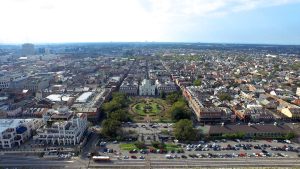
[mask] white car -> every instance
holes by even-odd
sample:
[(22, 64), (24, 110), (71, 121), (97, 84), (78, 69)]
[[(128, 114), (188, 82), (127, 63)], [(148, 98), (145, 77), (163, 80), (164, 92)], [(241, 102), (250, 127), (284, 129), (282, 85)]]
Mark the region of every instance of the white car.
[(186, 151), (191, 151), (192, 149), (188, 147), (187, 149), (186, 147)]
[(168, 159), (173, 159), (173, 156), (169, 154), (168, 154), (164, 156)]

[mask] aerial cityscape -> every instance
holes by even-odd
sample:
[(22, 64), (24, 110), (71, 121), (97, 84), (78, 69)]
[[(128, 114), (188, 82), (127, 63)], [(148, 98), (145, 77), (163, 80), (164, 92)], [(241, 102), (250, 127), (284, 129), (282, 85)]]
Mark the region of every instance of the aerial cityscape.
[[(70, 168), (74, 169), (103, 168), (150, 169), (167, 168), (300, 168), (300, 24), (294, 18), (300, 17), (300, 1), (294, 0), (239, 1), (213, 0), (160, 1), (144, 0), (109, 1), (81, 0), (70, 1), (4, 0), (0, 2), (0, 18), (2, 22), (0, 30), (0, 169), (22, 168)], [(278, 15), (278, 20), (274, 21), (269, 19)], [(262, 22), (270, 26), (266, 30)], [(240, 25), (229, 25), (238, 21)], [(281, 23), (277, 28), (271, 25)], [(215, 28), (223, 25), (222, 29)], [(259, 23), (254, 26), (250, 23)]]

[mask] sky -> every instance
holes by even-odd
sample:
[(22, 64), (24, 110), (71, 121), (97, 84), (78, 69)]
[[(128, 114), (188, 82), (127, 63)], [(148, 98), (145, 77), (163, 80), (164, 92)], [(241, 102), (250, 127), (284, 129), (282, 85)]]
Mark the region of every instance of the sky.
[(188, 42), (243, 43), (280, 44), (300, 44), (300, 0), (0, 0), (0, 43), (52, 43), (75, 42), (153, 42)]

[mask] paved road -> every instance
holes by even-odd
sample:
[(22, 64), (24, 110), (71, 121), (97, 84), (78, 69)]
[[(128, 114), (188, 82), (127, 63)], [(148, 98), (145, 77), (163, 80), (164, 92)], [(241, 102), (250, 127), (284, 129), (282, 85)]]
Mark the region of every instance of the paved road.
[(168, 160), (150, 160), (149, 162), (144, 160), (130, 160), (114, 161), (111, 163), (97, 163), (93, 162), (89, 165), (92, 169), (93, 167), (102, 168), (182, 168), (205, 167), (241, 167), (246, 166), (251, 167), (249, 166), (256, 167), (300, 167), (300, 163), (299, 159), (258, 159), (252, 158), (254, 159), (204, 159), (178, 160), (174, 159)]
[(88, 160), (83, 160), (79, 158), (75, 158), (70, 160), (47, 160), (41, 159), (37, 157), (24, 157), (4, 156), (0, 156), (0, 166), (5, 167), (23, 167), (30, 166), (36, 168), (70, 168), (74, 169), (85, 168), (153, 168), (182, 168), (205, 167), (241, 167), (245, 166), (266, 167), (300, 167), (300, 159), (296, 158), (248, 158), (226, 159), (190, 159), (186, 160), (178, 159), (172, 159), (168, 160), (164, 159), (160, 160), (113, 160), (110, 162), (102, 163), (104, 162), (92, 162), (88, 163)]
[(90, 137), (89, 138), (87, 143), (82, 149), (82, 154), (81, 152), (82, 157), (86, 157), (89, 152), (93, 152), (96, 144), (99, 139), (99, 135), (93, 132), (92, 132)]
[(47, 168), (73, 168), (71, 169), (87, 168), (87, 164), (82, 162), (78, 160), (47, 160), (41, 159), (37, 157), (31, 157), (11, 156), (0, 156), (0, 166), (3, 167), (27, 167), (42, 168), (46, 169)]

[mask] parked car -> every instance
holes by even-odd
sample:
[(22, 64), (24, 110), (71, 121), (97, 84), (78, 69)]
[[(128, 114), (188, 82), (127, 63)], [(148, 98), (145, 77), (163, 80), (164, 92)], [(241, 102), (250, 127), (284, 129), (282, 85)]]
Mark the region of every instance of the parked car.
[(186, 159), (188, 157), (185, 155), (181, 155), (181, 159), (182, 158)]

